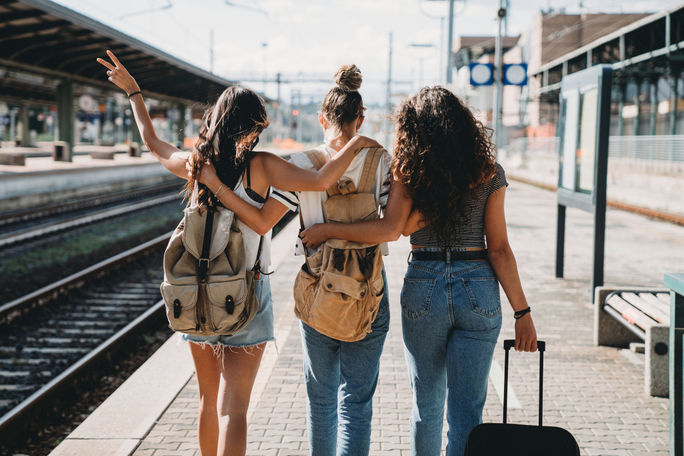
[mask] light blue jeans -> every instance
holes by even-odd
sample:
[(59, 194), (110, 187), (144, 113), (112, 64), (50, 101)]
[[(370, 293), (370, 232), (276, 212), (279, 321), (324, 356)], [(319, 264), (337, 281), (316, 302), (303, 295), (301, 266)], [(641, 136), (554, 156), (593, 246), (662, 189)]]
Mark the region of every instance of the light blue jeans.
[[(345, 342), (333, 339), (320, 333), (306, 324), (301, 323), (304, 371), (307, 394), (307, 418), (310, 454), (316, 456), (365, 456), (369, 455), (372, 411), (372, 398), (376, 388), (378, 377), (380, 356), (389, 326), (389, 306), (387, 287), (385, 285), (385, 293), (380, 303), (378, 313), (371, 327), (372, 331), (362, 340), (354, 342)], [(383, 269), (383, 279), (387, 285), (386, 273)]]
[(467, 437), (471, 430), (482, 421), (482, 411), (485, 403), (489, 371), (494, 350), (501, 326), (501, 311), (498, 282), (488, 261), (421, 261), (411, 260), (407, 270), (401, 294), (402, 324), (406, 358), (413, 394), (413, 406), (410, 421), (412, 455), (429, 456), (441, 454), (443, 420), (445, 399), (447, 404), (448, 437), (447, 456), (463, 456)]

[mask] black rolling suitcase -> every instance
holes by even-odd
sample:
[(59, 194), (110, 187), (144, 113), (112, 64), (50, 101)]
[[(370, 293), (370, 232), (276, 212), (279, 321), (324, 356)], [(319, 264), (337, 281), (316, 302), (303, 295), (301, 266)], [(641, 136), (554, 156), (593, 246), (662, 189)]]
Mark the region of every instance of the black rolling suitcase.
[(503, 424), (495, 423), (487, 423), (481, 424), (474, 428), (469, 435), (466, 445), (465, 456), (495, 456), (499, 455), (512, 456), (579, 456), (580, 452), (576, 439), (566, 430), (558, 427), (542, 426), (543, 394), (543, 356), (545, 349), (545, 342), (538, 340), (538, 348), (540, 355), (539, 407), (539, 426), (512, 424), (507, 424), (507, 401), (508, 365), (509, 351), (515, 345), (513, 340), (504, 340), (505, 360), (503, 417)]

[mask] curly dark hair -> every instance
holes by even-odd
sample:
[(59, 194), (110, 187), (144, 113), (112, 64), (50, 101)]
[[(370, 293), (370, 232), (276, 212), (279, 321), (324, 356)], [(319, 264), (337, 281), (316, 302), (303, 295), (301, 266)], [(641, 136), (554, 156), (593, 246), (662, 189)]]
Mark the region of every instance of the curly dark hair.
[[(221, 94), (215, 104), (207, 109), (204, 114), (197, 141), (192, 151), (193, 165), (192, 175), (187, 184), (185, 193), (190, 205), (190, 198), (204, 163), (212, 163), (216, 169), (217, 175), (223, 184), (231, 188), (235, 186), (246, 164), (251, 157), (251, 151), (258, 139), (259, 134), (267, 127), (269, 123), (263, 101), (259, 95), (248, 89), (232, 85)], [(205, 186), (199, 185), (198, 201), (200, 206), (217, 203)]]
[(415, 209), (420, 210), (430, 228), (437, 236), (441, 245), (448, 246), (454, 242), (454, 226), (465, 215), (466, 199), (474, 197), (476, 188), (494, 177), (496, 170), (494, 146), (491, 141), (491, 130), (478, 121), (462, 101), (447, 89), (438, 86), (424, 88), (416, 95), (403, 102), (396, 116), (397, 128), (397, 138), (392, 166), (398, 179), (407, 187)]

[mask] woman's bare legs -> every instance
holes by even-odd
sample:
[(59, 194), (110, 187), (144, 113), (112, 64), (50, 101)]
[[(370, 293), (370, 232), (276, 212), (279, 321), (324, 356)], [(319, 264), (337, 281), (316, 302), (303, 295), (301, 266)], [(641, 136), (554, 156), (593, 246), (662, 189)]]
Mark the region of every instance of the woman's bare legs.
[(264, 343), (247, 349), (225, 347), (223, 365), (220, 376), (221, 378), (217, 403), (219, 424), (218, 455), (225, 456), (244, 456), (246, 449), (247, 422), (246, 418), (251, 392), (266, 344)]
[(217, 447), (219, 435), (219, 430), (217, 410), (217, 400), (221, 378), (221, 355), (216, 355), (212, 347), (194, 343), (190, 343), (190, 350), (194, 361), (199, 389), (200, 402), (198, 426), (198, 434), (200, 450), (203, 456), (215, 456), (217, 452)]

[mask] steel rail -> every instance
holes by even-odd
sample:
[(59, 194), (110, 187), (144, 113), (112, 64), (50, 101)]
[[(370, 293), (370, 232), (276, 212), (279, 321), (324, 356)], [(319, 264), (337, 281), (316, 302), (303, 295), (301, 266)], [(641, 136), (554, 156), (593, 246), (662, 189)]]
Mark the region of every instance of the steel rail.
[(30, 240), (49, 235), (58, 233), (69, 229), (91, 224), (108, 219), (127, 214), (158, 205), (171, 202), (179, 198), (178, 194), (172, 194), (143, 201), (113, 208), (105, 209), (86, 215), (62, 221), (51, 223), (17, 232), (10, 233), (0, 237), (0, 248), (10, 246)]
[(180, 181), (178, 182), (164, 183), (156, 185), (142, 187), (115, 193), (110, 192), (100, 195), (93, 196), (55, 205), (37, 207), (0, 214), (0, 226), (5, 226), (55, 215), (67, 212), (121, 202), (132, 196), (139, 196), (147, 194), (158, 194), (167, 191), (180, 190)]
[(119, 263), (127, 261), (139, 254), (166, 243), (173, 232), (168, 232), (133, 248), (125, 251), (57, 281), (53, 283), (21, 297), (0, 306), (0, 323), (6, 323), (27, 311), (39, 305), (48, 300), (53, 299), (66, 291), (83, 284), (84, 280)]
[[(0, 440), (6, 441), (28, 431), (27, 422), (35, 421), (35, 417), (46, 403), (50, 402), (73, 385), (81, 377), (87, 372), (95, 369), (117, 350), (123, 347), (126, 341), (132, 338), (157, 318), (164, 318), (164, 300), (159, 300), (134, 320), (118, 331), (46, 384), (18, 404), (0, 418)], [(55, 283), (0, 307), (0, 323), (11, 315), (20, 314), (28, 308), (34, 307), (37, 302), (46, 300), (83, 283), (85, 279), (129, 258), (166, 242), (173, 232), (169, 232), (134, 248), (92, 266)], [(279, 224), (279, 234), (290, 223), (294, 223), (292, 214), (288, 214)], [(273, 237), (274, 241), (281, 236), (277, 234)]]

